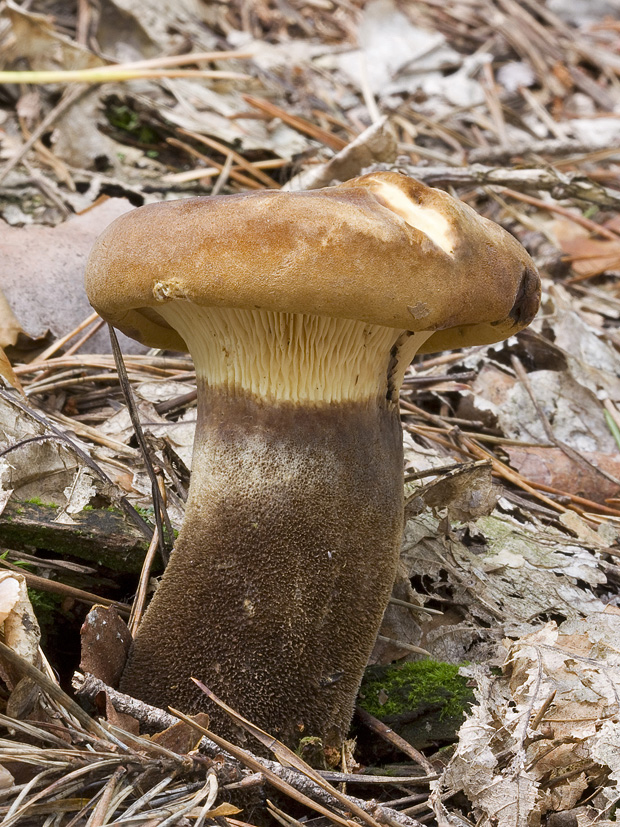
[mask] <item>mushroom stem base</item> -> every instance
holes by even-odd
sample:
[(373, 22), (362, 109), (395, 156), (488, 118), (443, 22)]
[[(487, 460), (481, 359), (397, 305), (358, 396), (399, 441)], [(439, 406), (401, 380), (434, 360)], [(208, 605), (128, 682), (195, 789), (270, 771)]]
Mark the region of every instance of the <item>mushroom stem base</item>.
[(207, 711), (212, 717), (211, 726), (223, 734), (233, 735), (233, 724), (189, 680), (195, 675), (238, 712), (293, 747), (305, 736), (321, 736), (326, 745), (339, 745), (347, 733), (358, 687), (388, 601), (396, 569), (403, 521), (402, 440), (397, 407), (388, 401), (305, 406), (289, 403), (270, 405), (245, 396), (231, 397), (203, 385), (200, 390), (199, 418), (186, 519), (168, 567), (136, 637), (121, 686), (122, 690), (162, 708), (172, 704), (187, 712)]

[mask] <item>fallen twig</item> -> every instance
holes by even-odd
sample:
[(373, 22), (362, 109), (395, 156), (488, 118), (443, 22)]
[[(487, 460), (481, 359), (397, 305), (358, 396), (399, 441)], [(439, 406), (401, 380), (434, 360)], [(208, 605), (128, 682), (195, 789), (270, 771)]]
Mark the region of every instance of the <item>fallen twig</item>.
[(547, 191), (556, 199), (572, 198), (607, 207), (620, 207), (620, 194), (613, 191), (588, 178), (587, 174), (576, 172), (561, 172), (552, 168), (497, 168), (480, 164), (473, 164), (466, 167), (406, 167), (407, 173), (429, 185), (456, 186), (494, 186), (507, 187), (520, 191)]

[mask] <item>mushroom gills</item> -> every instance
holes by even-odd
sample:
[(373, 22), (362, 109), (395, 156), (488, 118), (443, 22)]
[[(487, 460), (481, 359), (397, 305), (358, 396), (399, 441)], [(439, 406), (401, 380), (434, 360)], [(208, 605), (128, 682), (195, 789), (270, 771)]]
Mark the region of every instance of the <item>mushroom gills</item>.
[(389, 386), (400, 387), (406, 369), (416, 353), (434, 331), (412, 332), (358, 321), (307, 314), (281, 313), (272, 311), (197, 306), (187, 301), (175, 301), (158, 306), (157, 313), (184, 338), (192, 355), (197, 374), (212, 388), (221, 388), (232, 394), (246, 393), (267, 401), (327, 404), (346, 401), (361, 402), (385, 397)]

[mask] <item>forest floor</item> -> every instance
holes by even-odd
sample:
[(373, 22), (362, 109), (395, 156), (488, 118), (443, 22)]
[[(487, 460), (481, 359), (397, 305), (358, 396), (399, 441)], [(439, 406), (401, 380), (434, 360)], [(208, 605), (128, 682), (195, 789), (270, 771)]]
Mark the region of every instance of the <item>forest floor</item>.
[[(5, 1), (0, 6), (0, 606), (5, 642), (0, 644), (0, 814), (3, 825), (178, 825), (307, 824), (562, 826), (613, 824), (620, 795), (620, 347), (620, 30), (618, 0), (308, 0), (105, 0), (101, 4)], [(407, 520), (398, 578), (363, 686), (352, 741), (332, 765), (315, 768), (275, 745), (273, 761), (203, 738), (204, 719), (185, 722), (132, 704), (113, 690), (120, 651), (104, 628), (122, 635), (140, 579), (146, 590), (162, 568), (158, 558), (139, 576), (147, 549), (157, 551), (163, 498), (172, 529), (182, 524), (196, 417), (196, 376), (190, 357), (147, 350), (123, 338), (126, 368), (146, 446), (141, 452), (102, 321), (92, 312), (82, 288), (85, 260), (98, 233), (116, 217), (136, 206), (168, 199), (273, 188), (314, 189), (378, 169), (394, 169), (449, 191), (512, 232), (532, 255), (543, 277), (542, 308), (530, 328), (500, 344), (417, 358), (405, 376), (400, 402), (405, 441)], [(149, 738), (138, 735), (137, 721), (165, 731)]]

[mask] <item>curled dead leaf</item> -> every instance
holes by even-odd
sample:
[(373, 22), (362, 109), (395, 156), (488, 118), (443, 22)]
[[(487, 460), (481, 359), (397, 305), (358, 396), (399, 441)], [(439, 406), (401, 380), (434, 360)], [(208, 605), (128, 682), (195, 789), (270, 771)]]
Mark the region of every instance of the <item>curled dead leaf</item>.
[(492, 513), (500, 496), (500, 488), (493, 481), (491, 463), (484, 460), (465, 464), (442, 474), (439, 478), (415, 492), (415, 499), (422, 501), (424, 505), (437, 510), (445, 508), (449, 520), (464, 522), (469, 522)]
[[(39, 654), (40, 632), (38, 623), (28, 596), (25, 578), (21, 574), (3, 570), (0, 574), (0, 624), (5, 644), (32, 665), (38, 665), (40, 658)], [(3, 658), (0, 662), (0, 674), (10, 691), (5, 711), (8, 716), (17, 719), (25, 719), (35, 706), (39, 695), (39, 687), (29, 678), (23, 676)], [(0, 774), (0, 788), (3, 780)]]
[(610, 239), (603, 240), (591, 238), (588, 232), (567, 219), (563, 218), (553, 222), (553, 232), (562, 251), (568, 256), (573, 270), (580, 276), (591, 277), (610, 270), (617, 270), (620, 266), (620, 236), (617, 241)]
[(38, 650), (40, 639), (40, 632), (38, 623), (27, 593), (26, 579), (21, 574), (2, 570), (0, 574), (0, 623), (2, 624), (5, 644), (16, 652), (31, 664), (37, 664), (39, 659)]
[[(168, 749), (181, 755), (185, 755), (197, 748), (202, 736), (194, 729), (183, 721), (179, 721), (164, 730), (153, 735), (151, 740)], [(205, 713), (199, 713), (191, 718), (199, 725), (207, 729), (209, 724), (209, 716)]]
[(126, 624), (120, 617), (114, 607), (95, 605), (90, 610), (80, 630), (81, 640), (81, 656), (80, 667), (81, 671), (94, 675), (112, 688), (116, 688), (122, 674), (131, 642), (131, 636)]
[(16, 344), (19, 335), (21, 331), (21, 327), (8, 301), (0, 288), (0, 347), (4, 348)]

